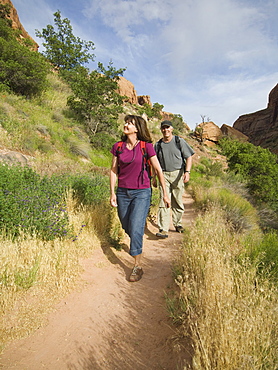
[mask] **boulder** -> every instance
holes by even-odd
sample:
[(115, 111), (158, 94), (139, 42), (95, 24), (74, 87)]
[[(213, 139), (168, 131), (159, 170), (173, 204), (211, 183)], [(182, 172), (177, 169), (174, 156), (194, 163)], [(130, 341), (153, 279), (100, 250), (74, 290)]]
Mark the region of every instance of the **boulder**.
[(142, 96), (138, 96), (137, 101), (138, 99), (138, 104), (144, 106), (142, 105), (146, 104), (152, 107), (152, 105), (151, 100), (149, 95), (140, 95)]
[(25, 155), (19, 152), (13, 151), (6, 149), (0, 149), (0, 162), (3, 162), (7, 164), (16, 164), (18, 163), (24, 166), (25, 165), (29, 164), (32, 159), (33, 159), (31, 156)]
[(216, 143), (217, 143), (222, 136), (223, 136), (221, 131), (219, 127), (213, 122), (209, 121), (211, 122), (203, 122), (196, 127), (195, 131), (195, 135), (199, 140), (203, 142), (210, 141)]

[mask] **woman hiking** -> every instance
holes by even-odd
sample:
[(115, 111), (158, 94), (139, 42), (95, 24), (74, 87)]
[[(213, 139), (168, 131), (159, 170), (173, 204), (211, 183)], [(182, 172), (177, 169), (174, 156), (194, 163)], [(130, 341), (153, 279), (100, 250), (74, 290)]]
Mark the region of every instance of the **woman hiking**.
[[(129, 281), (135, 282), (141, 279), (143, 272), (141, 260), (143, 245), (143, 238), (146, 220), (151, 202), (151, 180), (148, 171), (147, 163), (149, 161), (154, 172), (158, 178), (163, 190), (164, 197), (163, 197), (166, 207), (170, 207), (170, 202), (166, 193), (164, 177), (154, 149), (149, 131), (146, 122), (142, 117), (133, 115), (127, 115), (124, 119), (125, 122), (123, 132), (122, 141), (114, 144), (111, 150), (113, 156), (110, 174), (110, 203), (112, 207), (117, 207), (119, 219), (123, 228), (130, 238), (130, 254), (134, 259), (134, 265), (132, 269)], [(115, 190), (117, 183), (117, 190)]]

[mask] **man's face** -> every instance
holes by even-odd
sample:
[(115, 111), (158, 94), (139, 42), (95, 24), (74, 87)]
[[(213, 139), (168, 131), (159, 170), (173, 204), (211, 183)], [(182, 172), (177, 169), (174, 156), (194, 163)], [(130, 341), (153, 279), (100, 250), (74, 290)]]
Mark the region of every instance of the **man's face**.
[(161, 129), (162, 134), (165, 139), (169, 139), (172, 135), (173, 127), (171, 126), (163, 126)]

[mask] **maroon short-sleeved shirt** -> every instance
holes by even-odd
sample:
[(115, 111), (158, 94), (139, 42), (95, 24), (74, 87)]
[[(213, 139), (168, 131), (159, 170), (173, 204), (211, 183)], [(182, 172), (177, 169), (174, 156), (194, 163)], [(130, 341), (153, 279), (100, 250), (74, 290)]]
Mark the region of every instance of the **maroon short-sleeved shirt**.
[[(122, 153), (117, 154), (117, 149), (119, 146), (119, 141), (112, 146), (111, 152), (113, 155), (118, 157), (119, 168), (118, 181), (118, 187), (133, 189), (143, 189), (151, 187), (149, 176), (144, 165), (144, 171), (142, 177), (142, 166), (143, 156), (142, 151), (140, 146), (140, 142), (130, 151), (126, 146), (126, 142), (123, 142), (121, 150)], [(156, 153), (152, 144), (153, 143), (146, 143), (146, 147), (147, 159), (151, 157), (156, 155)]]

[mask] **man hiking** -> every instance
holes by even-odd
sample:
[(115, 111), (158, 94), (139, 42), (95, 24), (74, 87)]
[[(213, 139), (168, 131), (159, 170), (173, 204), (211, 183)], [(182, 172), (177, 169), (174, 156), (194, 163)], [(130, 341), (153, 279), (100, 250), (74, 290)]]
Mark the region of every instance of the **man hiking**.
[[(163, 137), (154, 146), (159, 161), (162, 168), (163, 174), (165, 181), (167, 195), (171, 201), (171, 209), (166, 207), (163, 201), (163, 194), (161, 186), (160, 189), (160, 203), (157, 217), (159, 232), (155, 235), (160, 238), (167, 238), (170, 224), (170, 212), (172, 212), (172, 222), (177, 232), (183, 232), (184, 230), (181, 223), (184, 207), (182, 199), (184, 188), (184, 183), (188, 183), (190, 176), (190, 172), (192, 164), (192, 155), (194, 154), (194, 150), (189, 146), (183, 138), (173, 135), (173, 125), (171, 121), (167, 120), (161, 122), (161, 130)], [(154, 179), (154, 186), (156, 186), (156, 179)]]

